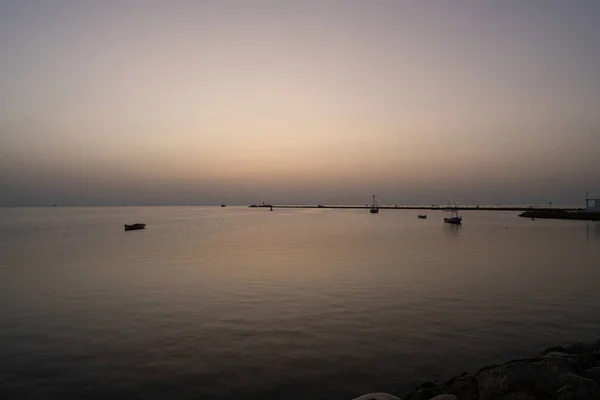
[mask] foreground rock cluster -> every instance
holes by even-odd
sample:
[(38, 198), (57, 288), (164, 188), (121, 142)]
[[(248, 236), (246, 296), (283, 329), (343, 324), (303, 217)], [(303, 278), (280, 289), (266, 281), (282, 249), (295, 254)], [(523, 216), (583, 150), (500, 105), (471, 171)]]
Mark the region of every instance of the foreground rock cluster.
[(595, 344), (576, 344), (565, 347), (553, 347), (545, 350), (531, 358), (514, 360), (500, 365), (491, 365), (483, 368), (474, 374), (464, 373), (445, 382), (427, 382), (401, 398), (384, 393), (374, 393), (358, 397), (354, 400), (520, 400), (583, 400), (600, 399), (600, 341)]

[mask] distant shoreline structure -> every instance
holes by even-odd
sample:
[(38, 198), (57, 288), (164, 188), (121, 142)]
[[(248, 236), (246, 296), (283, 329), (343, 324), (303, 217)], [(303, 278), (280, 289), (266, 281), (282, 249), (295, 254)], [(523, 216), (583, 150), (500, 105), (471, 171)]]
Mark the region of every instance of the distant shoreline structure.
[[(478, 205), (474, 206), (451, 206), (452, 211), (508, 211), (521, 212), (518, 217), (537, 219), (587, 220), (596, 221), (600, 221), (600, 198), (589, 198), (589, 194), (586, 193), (585, 204), (585, 208), (569, 207), (552, 207), (552, 202), (549, 202), (549, 207), (531, 206), (482, 206)], [(324, 205), (320, 204), (316, 205), (279, 205), (265, 204), (264, 202), (260, 205), (253, 204), (248, 207), (264, 207), (290, 209), (312, 209), (316, 208), (321, 209), (370, 209), (373, 213), (374, 201), (372, 206), (366, 205)], [(446, 211), (450, 209), (450, 206), (431, 205), (432, 206), (397, 206), (399, 205), (390, 206), (378, 205), (376, 210), (437, 210)]]
[[(581, 208), (554, 208), (507, 206), (459, 206), (452, 209), (463, 211), (503, 211), (522, 212), (518, 216), (523, 218), (540, 219), (582, 220), (593, 221), (600, 221), (600, 212), (596, 212)], [(372, 206), (364, 205), (273, 205), (250, 205), (249, 208), (265, 208), (263, 207), (286, 209), (370, 209)], [(447, 210), (447, 206), (440, 206), (436, 205), (428, 206), (396, 206), (377, 206), (381, 210), (437, 210), (442, 211)]]
[(583, 209), (574, 211), (570, 210), (556, 209), (540, 209), (538, 210), (528, 210), (520, 214), (519, 217), (535, 219), (535, 218), (544, 219), (553, 219), (576, 220), (583, 220), (600, 221), (600, 212), (590, 212)]
[[(529, 211), (533, 210), (540, 211), (546, 210), (557, 211), (571, 211), (575, 212), (580, 211), (585, 211), (585, 209), (572, 207), (570, 208), (547, 208), (528, 206), (460, 206), (456, 209), (464, 211)], [(293, 205), (257, 205), (253, 204), (248, 207), (252, 208), (273, 207), (273, 208), (302, 209), (355, 209), (370, 209), (370, 205)], [(447, 206), (432, 205), (430, 206), (399, 206), (401, 205), (387, 206), (379, 205), (379, 209), (394, 210), (443, 210), (447, 208)]]

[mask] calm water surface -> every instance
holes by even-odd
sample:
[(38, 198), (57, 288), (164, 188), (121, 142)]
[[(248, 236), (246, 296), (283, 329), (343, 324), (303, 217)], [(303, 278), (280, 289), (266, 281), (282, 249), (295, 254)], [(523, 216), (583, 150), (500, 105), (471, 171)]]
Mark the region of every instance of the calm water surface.
[[(428, 220), (417, 220), (417, 211), (383, 210), (376, 216), (365, 210), (268, 210), (242, 207), (124, 207), (114, 208), (0, 209), (0, 397), (8, 398), (278, 399), (345, 399), (375, 390), (401, 393), (428, 379), (440, 379), (514, 357), (526, 356), (548, 345), (600, 339), (600, 223), (520, 219), (513, 212), (465, 212), (463, 227), (443, 225), (440, 212), (428, 211)], [(148, 230), (123, 232), (124, 222), (146, 221)]]

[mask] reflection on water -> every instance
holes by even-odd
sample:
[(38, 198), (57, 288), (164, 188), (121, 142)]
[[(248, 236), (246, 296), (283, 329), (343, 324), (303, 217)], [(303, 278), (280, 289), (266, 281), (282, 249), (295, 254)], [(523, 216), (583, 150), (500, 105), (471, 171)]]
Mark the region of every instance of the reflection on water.
[(450, 235), (453, 236), (459, 236), (462, 229), (462, 225), (458, 224), (452, 224), (444, 223), (443, 225), (443, 229), (445, 233)]
[(587, 222), (586, 227), (586, 237), (589, 242), (591, 236), (592, 237), (600, 238), (600, 223), (596, 222)]
[[(375, 218), (362, 210), (278, 210), (272, 213), (248, 208), (131, 207), (107, 208), (1, 210), (0, 227), (0, 381), (5, 398), (236, 398), (287, 399), (350, 398), (373, 391), (399, 393), (426, 379), (440, 379), (513, 357), (527, 356), (541, 348), (566, 342), (596, 340), (600, 327), (600, 250), (600, 224), (577, 221), (527, 220), (509, 212), (465, 212), (463, 226), (447, 224), (433, 211), (427, 220), (418, 220), (413, 211), (385, 210)], [(145, 231), (123, 232), (123, 222), (142, 221), (148, 224)]]

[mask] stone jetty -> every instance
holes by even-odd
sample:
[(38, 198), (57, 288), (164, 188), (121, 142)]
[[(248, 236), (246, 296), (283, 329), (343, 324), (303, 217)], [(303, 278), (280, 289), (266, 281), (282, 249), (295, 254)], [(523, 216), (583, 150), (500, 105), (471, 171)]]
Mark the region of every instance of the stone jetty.
[(532, 210), (528, 210), (520, 214), (519, 213), (519, 217), (536, 219), (534, 218), (545, 219), (554, 219), (577, 220), (583, 220), (600, 221), (600, 213), (596, 212), (578, 211), (567, 210), (557, 209), (534, 209)]
[(385, 393), (371, 393), (356, 398), (353, 400), (587, 400), (600, 399), (600, 341), (594, 344), (575, 344), (564, 347), (551, 347), (529, 358), (512, 360), (503, 364), (486, 366), (475, 373), (463, 373), (444, 382), (426, 382), (413, 391), (402, 396), (396, 396)]

